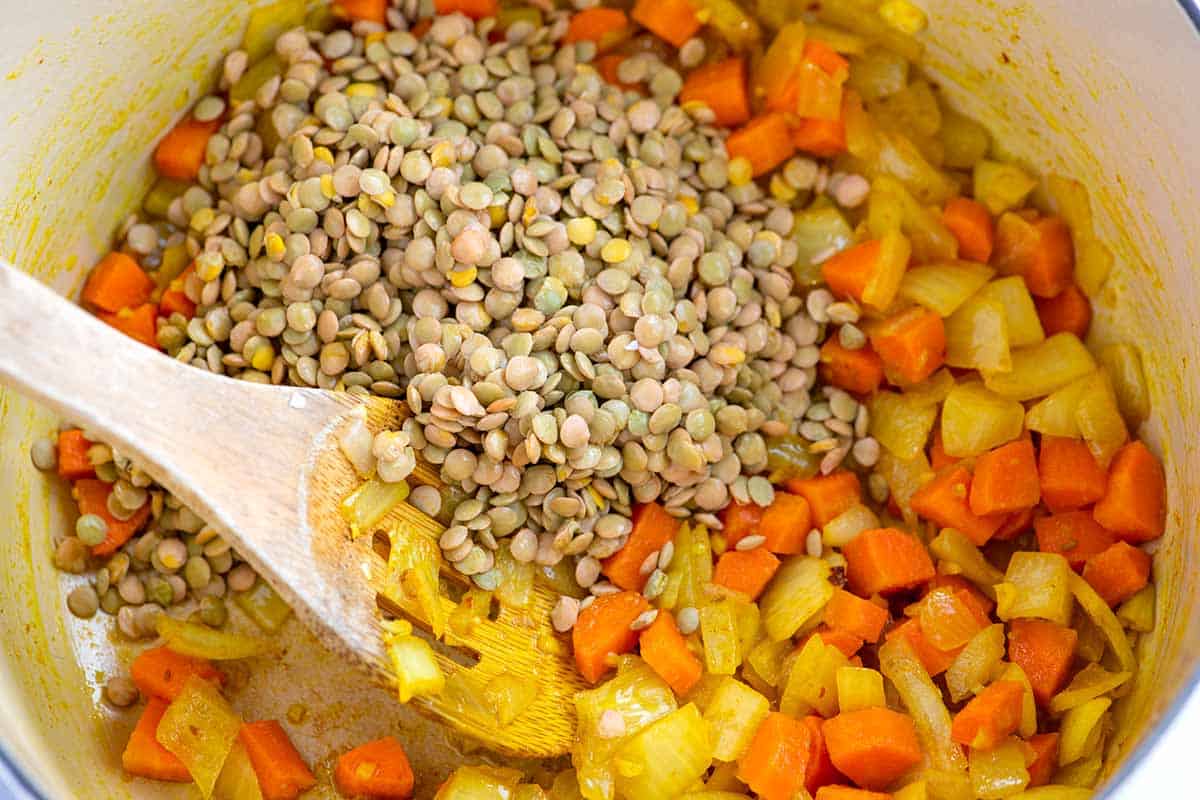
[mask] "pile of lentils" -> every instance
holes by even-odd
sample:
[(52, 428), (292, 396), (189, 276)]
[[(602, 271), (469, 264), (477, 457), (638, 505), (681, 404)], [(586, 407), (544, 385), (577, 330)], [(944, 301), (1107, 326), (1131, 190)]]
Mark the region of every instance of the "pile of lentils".
[[(633, 504), (659, 501), (671, 515), (720, 529), (717, 513), (732, 500), (770, 505), (774, 491), (766, 476), (770, 437), (801, 436), (828, 474), (844, 463), (869, 469), (878, 456), (864, 407), (843, 391), (817, 384), (819, 345), (831, 334), (849, 348), (865, 345), (856, 307), (819, 290), (796, 292), (792, 210), (822, 191), (847, 208), (864, 202), (867, 182), (799, 156), (782, 167), (764, 191), (744, 158), (730, 161), (708, 108), (676, 103), (682, 76), (648, 49), (621, 65), (649, 80), (644, 94), (607, 85), (593, 66), (594, 43), (561, 43), (569, 16), (552, 10), (544, 27), (518, 21), (497, 35), (494, 20), (441, 15), (415, 36), (416, 4), (390, 9), (388, 30), (364, 21), (329, 33), (295, 28), (274, 45), (281, 67), (247, 100), (231, 104), (226, 94), (248, 68), (244, 50), (225, 58), (220, 90), (196, 104), (195, 118), (225, 121), (210, 140), (198, 180), (170, 203), (165, 220), (130, 219), (123, 232), (124, 247), (152, 271), (170, 247), (185, 246), (196, 267), (183, 286), (198, 312), (159, 321), (158, 342), (171, 356), (202, 369), (249, 380), (403, 398), (413, 413), (400, 430), (369, 436), (362, 427), (342, 435), (342, 447), (358, 469), (390, 483), (408, 478), (418, 456), (439, 468), (450, 493), (417, 486), (410, 502), (449, 525), (440, 541), (447, 560), (485, 590), (501, 581), (495, 554), (504, 549), (517, 561), (553, 568), (568, 558), (578, 585), (597, 596), (617, 589), (601, 579), (600, 561), (625, 545)], [(661, 591), (669, 551), (646, 563), (649, 596)], [(554, 617), (560, 630), (571, 627), (580, 603), (565, 597)]]

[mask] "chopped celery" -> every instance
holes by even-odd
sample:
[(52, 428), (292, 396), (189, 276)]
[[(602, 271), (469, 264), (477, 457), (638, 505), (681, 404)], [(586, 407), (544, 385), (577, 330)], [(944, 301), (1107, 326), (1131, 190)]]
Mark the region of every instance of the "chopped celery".
[(740, 657), (743, 661), (745, 656), (763, 637), (763, 630), (761, 618), (761, 611), (756, 603), (735, 596), (725, 599), (731, 606), (736, 630), (740, 644)]
[(1106, 468), (1119, 449), (1128, 441), (1129, 436), (1110, 381), (1104, 370), (1098, 370), (1083, 379), (1083, 385), (1075, 412), (1075, 418), (1081, 434), (1097, 463)]
[(202, 624), (184, 621), (163, 614), (158, 617), (156, 625), (157, 632), (164, 640), (165, 645), (174, 652), (184, 655), (213, 660), (233, 660), (253, 657), (268, 653), (272, 648), (271, 643), (262, 639), (228, 631), (214, 630)]
[(234, 594), (234, 601), (255, 624), (266, 632), (273, 633), (278, 631), (291, 613), (290, 608), (265, 580), (259, 579), (250, 590)]
[(708, 726), (696, 706), (689, 704), (660, 719), (625, 742), (614, 758), (617, 795), (625, 800), (672, 800), (699, 780), (712, 763), (712, 743)]
[(850, 666), (839, 667), (836, 673), (837, 700), (839, 713), (845, 713), (873, 707), (887, 707), (882, 674), (873, 669)]
[(951, 716), (942, 698), (941, 690), (935, 685), (906, 638), (896, 637), (882, 644), (878, 652), (881, 672), (891, 681), (912, 718), (929, 765), (935, 769), (965, 776), (967, 761), (961, 749), (951, 738)]
[(441, 550), (436, 541), (408, 525), (401, 525), (391, 532), (392, 543), (387, 567), (387, 584), (389, 592), (393, 586), (399, 591), (398, 602), (410, 601), (414, 603), (435, 637), (441, 639), (445, 632), (448, 615), (440, 594), (439, 575), (442, 562)]
[(1132, 677), (1132, 672), (1109, 672), (1097, 664), (1093, 663), (1087, 665), (1075, 675), (1068, 686), (1051, 698), (1049, 706), (1051, 713), (1060, 714), (1084, 703), (1108, 694), (1124, 684)]
[(791, 640), (774, 641), (770, 639), (764, 639), (751, 649), (745, 660), (751, 669), (771, 687), (778, 687), (783, 676), (783, 670), (784, 660), (794, 647)]
[(1037, 181), (1023, 170), (1015, 165), (986, 160), (975, 163), (973, 175), (973, 192), (975, 199), (983, 203), (994, 216), (1020, 206), (1037, 185)]
[(1093, 622), (1104, 634), (1123, 671), (1136, 671), (1136, 660), (1130, 642), (1117, 618), (1107, 604), (1081, 576), (1071, 573), (1070, 577), (1070, 589), (1076, 600)]
[(870, 46), (864, 52), (852, 59), (848, 85), (857, 91), (864, 100), (871, 101), (887, 97), (901, 91), (908, 84), (909, 62), (901, 56), (888, 49), (877, 46)]
[(259, 785), (258, 778), (244, 746), (240, 740), (235, 742), (227, 757), (213, 788), (213, 797), (217, 800), (263, 800), (263, 795)]
[(828, 206), (820, 208), (811, 208), (796, 214), (791, 236), (797, 247), (797, 259), (792, 269), (797, 282), (802, 286), (813, 286), (822, 281), (819, 261), (848, 247), (854, 240), (853, 231), (840, 211), (836, 207)]
[(166, 709), (155, 733), (157, 742), (182, 761), (205, 799), (211, 797), (219, 776), (241, 728), (242, 721), (212, 683), (193, 677)]
[(249, 67), (229, 90), (230, 100), (235, 103), (240, 103), (253, 99), (261, 86), (273, 77), (282, 74), (283, 70), (282, 62), (276, 54), (272, 53)]
[(913, 459), (907, 460), (897, 458), (889, 452), (883, 451), (876, 466), (876, 472), (884, 478), (891, 496), (900, 508), (903, 517), (908, 524), (915, 525), (917, 520), (910, 503), (912, 497), (920, 487), (933, 478), (934, 474), (925, 452), (918, 453)]
[(822, 537), (824, 544), (828, 547), (839, 548), (843, 547), (855, 538), (863, 531), (881, 527), (880, 521), (877, 515), (867, 506), (860, 504), (856, 504), (828, 522), (822, 530)]
[(797, 718), (815, 709), (823, 718), (833, 717), (838, 711), (838, 699), (837, 676), (839, 669), (849, 665), (849, 661), (843, 653), (835, 647), (824, 642), (820, 635), (813, 634), (808, 639), (791, 665), (779, 704), (780, 712)]
[(875, 166), (876, 172), (898, 178), (920, 203), (928, 205), (940, 205), (958, 193), (957, 183), (930, 163), (909, 137), (895, 131), (879, 130), (877, 134), (880, 146)]
[(822, 559), (802, 555), (792, 557), (783, 564), (768, 586), (759, 603), (764, 628), (768, 637), (775, 641), (781, 641), (792, 636), (805, 625), (816, 618), (833, 594), (833, 587), (829, 580), (831, 570), (828, 563)]
[(1006, 321), (1010, 347), (1021, 347), (1040, 343), (1046, 338), (1032, 297), (1022, 277), (1017, 275), (996, 279), (981, 289), (979, 296), (984, 299), (994, 300), (1003, 307)]
[(1008, 566), (1004, 582), (996, 585), (997, 605), (997, 616), (1004, 621), (1020, 618), (1036, 618), (1045, 619), (1065, 626), (1070, 624), (1073, 601), (1069, 585), (1072, 572), (1069, 564), (1064, 557), (1056, 553), (1019, 551), (1013, 554)]
[(1155, 585), (1151, 583), (1144, 587), (1121, 605), (1116, 612), (1118, 618), (1124, 626), (1134, 631), (1144, 633), (1153, 630), (1155, 615)]
[(516, 561), (508, 547), (501, 547), (494, 551), (496, 568), (499, 572), (500, 578), (496, 591), (496, 599), (506, 607), (518, 610), (527, 608), (533, 593), (534, 567), (532, 563)]
[(943, 402), (955, 385), (954, 377), (948, 369), (943, 368), (937, 371), (923, 382), (903, 388), (905, 396), (916, 402), (937, 406)]
[(1020, 792), (1029, 784), (1030, 776), (1026, 767), (1024, 750), (1021, 742), (1010, 738), (991, 750), (970, 749), (969, 760), (969, 771), (974, 793), (981, 800), (1002, 800)]
[(1112, 703), (1110, 698), (1102, 697), (1090, 700), (1072, 708), (1063, 715), (1059, 728), (1060, 737), (1058, 761), (1059, 765), (1067, 765), (1099, 750), (1099, 741), (1103, 732), (1103, 722), (1105, 715)]
[(732, 600), (726, 599), (706, 606), (700, 609), (700, 628), (704, 649), (704, 658), (706, 670), (710, 673), (721, 675), (732, 675), (740, 665), (743, 657), (736, 615)]
[(459, 767), (438, 790), (434, 800), (516, 800), (516, 793), (523, 775), (517, 770), (483, 765)]
[(536, 699), (538, 692), (537, 681), (518, 676), (511, 673), (503, 673), (490, 680), (484, 689), (484, 699), (500, 727), (508, 725), (529, 707)]
[(800, 436), (791, 434), (779, 437), (772, 437), (767, 440), (767, 466), (768, 478), (772, 483), (780, 484), (791, 478), (811, 478), (819, 472), (821, 455), (813, 453), (808, 448), (809, 443)]
[(962, 649), (946, 671), (946, 683), (952, 701), (958, 703), (979, 692), (989, 683), (1005, 654), (1005, 633), (1003, 625), (995, 624), (987, 627), (977, 633)]
[(681, 524), (674, 541), (675, 555), (667, 571), (669, 591), (674, 597), (665, 597), (661, 605), (666, 608), (702, 607), (710, 601), (704, 587), (711, 582), (713, 566), (711, 544), (707, 529), (701, 525)]
[(869, 399), (870, 432), (880, 444), (897, 457), (908, 461), (924, 450), (935, 421), (938, 410), (936, 406), (927, 404), (919, 397), (915, 400), (907, 395), (885, 391), (878, 391)]
[(952, 367), (1006, 372), (1012, 369), (1008, 324), (1003, 305), (994, 300), (976, 295), (965, 302), (945, 320), (946, 364)]
[(944, 529), (929, 544), (930, 551), (940, 559), (956, 565), (961, 572), (962, 576), (974, 583), (990, 598), (995, 598), (994, 585), (1003, 581), (1005, 576), (989, 562), (985, 558), (980, 550), (962, 533), (953, 529)]
[(1030, 430), (1049, 435), (1072, 438), (1081, 438), (1076, 412), (1079, 406), (1081, 398), (1089, 385), (1089, 374), (1053, 392), (1032, 406), (1026, 414), (1026, 427)]
[(972, 169), (985, 158), (991, 144), (989, 132), (983, 126), (974, 120), (950, 109), (943, 109), (940, 134), (944, 156), (944, 166), (953, 169)]
[(1098, 359), (1111, 378), (1120, 410), (1129, 426), (1136, 428), (1148, 417), (1150, 410), (1150, 398), (1138, 349), (1130, 344), (1113, 344), (1103, 347), (1098, 354)]
[(878, 262), (863, 290), (862, 297), (864, 305), (883, 311), (890, 307), (895, 298), (905, 271), (908, 266), (912, 250), (909, 240), (903, 235), (897, 232), (890, 232), (882, 235)]
[(1036, 733), (1038, 711), (1035, 697), (1032, 690), (1032, 686), (1023, 668), (1016, 664), (1010, 663), (1005, 663), (995, 680), (1014, 681), (1022, 684), (1025, 688), (1022, 711), (1022, 716), (1018, 732), (1022, 738), (1028, 738)]
[(974, 294), (981, 289), (994, 274), (994, 270), (985, 265), (967, 261), (953, 261), (924, 265), (910, 269), (903, 278), (899, 292), (900, 296), (925, 307), (944, 317), (951, 315)]
[(761, 694), (743, 683), (731, 677), (725, 677), (718, 686), (707, 706), (703, 715), (713, 734), (713, 755), (717, 760), (727, 762), (736, 761), (746, 751), (759, 725), (769, 715), (770, 701)]
[(445, 677), (429, 644), (424, 640), (412, 634), (411, 625), (405, 621), (396, 621), (391, 623), (385, 623), (384, 643), (390, 657), (395, 674), (400, 702), (407, 703), (415, 696), (432, 696), (441, 693), (445, 686)]
[(352, 535), (356, 536), (365, 533), (371, 533), (369, 529), (381, 520), (394, 508), (409, 496), (409, 488), (406, 482), (388, 483), (373, 479), (366, 482), (344, 499), (340, 505), (340, 512), (351, 527)]
[(613, 678), (591, 690), (578, 693), (575, 697), (578, 741), (572, 751), (572, 761), (577, 773), (580, 791), (587, 800), (612, 800), (614, 794), (615, 770), (613, 757), (626, 739), (602, 737), (599, 731), (599, 719), (605, 711), (612, 710), (621, 715), (626, 737), (634, 735), (655, 721), (676, 710), (677, 704), (673, 691), (651, 668), (639, 659), (626, 660)]
[(275, 41), (283, 33), (304, 24), (307, 4), (306, 0), (279, 0), (271, 4), (256, 9), (251, 12), (242, 42), (242, 49), (246, 51), (251, 62), (256, 61), (274, 50)]
[(1023, 429), (1025, 414), (1020, 402), (1003, 397), (976, 383), (958, 384), (948, 395), (942, 409), (941, 429), (944, 449), (948, 455), (961, 458), (975, 456), (1019, 437)]
[(717, 691), (730, 676), (716, 675), (704, 672), (699, 680), (686, 696), (687, 701), (695, 704), (702, 713), (706, 711)]
[(1063, 332), (1050, 337), (1040, 344), (1014, 350), (1012, 354), (1012, 370), (1005, 372), (984, 372), (984, 381), (988, 388), (1003, 396), (1022, 401), (1029, 400), (1044, 396), (1095, 370), (1096, 366), (1094, 359), (1080, 340), (1073, 333)]

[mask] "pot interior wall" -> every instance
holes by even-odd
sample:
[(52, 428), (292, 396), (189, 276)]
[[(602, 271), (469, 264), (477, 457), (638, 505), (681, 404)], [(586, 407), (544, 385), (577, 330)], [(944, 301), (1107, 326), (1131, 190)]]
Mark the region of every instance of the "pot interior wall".
[[(1193, 265), (1199, 262), (1200, 224), (1194, 214), (1200, 167), (1188, 135), (1200, 130), (1200, 103), (1188, 98), (1182, 76), (1200, 74), (1200, 41), (1182, 11), (1173, 4), (1092, 3), (1043, 0), (1037, 3), (939, 0), (930, 7), (931, 69), (963, 109), (987, 121), (1006, 150), (1037, 168), (1079, 177), (1090, 189), (1100, 229), (1118, 257), (1113, 277), (1099, 304), (1095, 337), (1138, 342), (1153, 386), (1154, 419), (1142, 434), (1166, 456), (1170, 486), (1170, 530), (1156, 562), (1159, 626), (1140, 646), (1143, 666), (1134, 694), (1121, 711), (1122, 754), (1160, 719), (1195, 669), (1200, 637), (1194, 576), (1200, 541), (1184, 534), (1200, 510), (1196, 491), (1186, 491), (1186, 476), (1200, 473), (1196, 382), (1187, 371), (1200, 358), (1200, 323), (1195, 314)], [(0, 140), (0, 255), (70, 294), (152, 180), (147, 157), (157, 136), (211, 79), (222, 52), (238, 41), (250, 4), (233, 0), (192, 0), (167, 4), (145, 0), (43, 0), (5, 22), (0, 53), (0, 106), (7, 114)], [(134, 717), (99, 704), (99, 688), (117, 663), (108, 619), (79, 622), (66, 613), (63, 595), (78, 579), (58, 575), (49, 564), (53, 538), (70, 524), (65, 491), (33, 470), (27, 455), (31, 440), (52, 430), (57, 422), (19, 397), (0, 391), (0, 505), (10, 511), (0, 517), (0, 707), (0, 741), (48, 796), (186, 796), (120, 776), (120, 749)], [(324, 654), (303, 631), (291, 625), (283, 658), (237, 673), (238, 703), (249, 717), (284, 717), (304, 708), (304, 719), (292, 727), (305, 754), (327, 772), (330, 755), (356, 741), (394, 731), (406, 739), (427, 790), (456, 758), (445, 735)]]

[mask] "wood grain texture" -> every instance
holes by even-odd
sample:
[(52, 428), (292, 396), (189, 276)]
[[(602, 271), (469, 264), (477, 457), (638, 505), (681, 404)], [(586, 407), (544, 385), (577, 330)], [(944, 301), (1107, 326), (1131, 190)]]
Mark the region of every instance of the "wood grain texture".
[[(334, 432), (351, 409), (366, 401), (370, 429), (395, 428), (403, 418), (403, 405), (381, 398), (359, 399), (349, 394), (241, 382), (184, 365), (134, 341), (7, 264), (0, 262), (0, 381), (24, 393), (135, 459), (152, 477), (218, 530), (285, 600), (326, 646), (365, 667), (374, 678), (389, 683), (394, 680), (382, 641), (377, 594), (384, 589), (385, 562), (372, 549), (370, 532), (353, 540), (337, 505), (361, 482), (337, 447)], [(464, 638), (448, 632), (447, 643), (479, 654), (479, 664), (467, 669), (442, 652), (438, 657), (443, 668), (465, 692), (416, 701), (422, 709), (497, 750), (519, 756), (544, 757), (565, 753), (574, 738), (574, 693), (587, 687), (572, 664), (566, 642), (549, 626), (549, 611), (557, 598), (539, 585), (527, 610), (503, 609), (496, 620), (483, 620)], [(538, 690), (534, 705), (502, 729), (481, 702), (486, 685), (500, 673), (536, 682)], [(442, 531), (438, 523), (405, 502), (376, 527), (385, 530), (398, 524), (435, 539)], [(413, 479), (436, 484), (436, 471), (422, 463)]]

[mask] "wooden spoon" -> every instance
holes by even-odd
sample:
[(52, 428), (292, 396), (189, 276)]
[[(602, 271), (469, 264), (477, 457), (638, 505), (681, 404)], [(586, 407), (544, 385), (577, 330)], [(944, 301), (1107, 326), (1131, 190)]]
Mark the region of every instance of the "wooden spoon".
[[(420, 629), (429, 624), (396, 585), (385, 585), (386, 564), (370, 530), (355, 538), (337, 506), (362, 482), (339, 449), (334, 434), (354, 407), (365, 404), (370, 430), (397, 429), (408, 409), (396, 401), (319, 390), (271, 386), (231, 379), (186, 365), (131, 339), (0, 260), (0, 380), (119, 449), (214, 528), (263, 576), (328, 648), (361, 664), (378, 681), (394, 683), (394, 674), (382, 640), (380, 600), (390, 612), (405, 612)], [(567, 752), (575, 735), (574, 693), (587, 688), (571, 661), (565, 643), (548, 622), (556, 594), (536, 584), (528, 606), (520, 611), (502, 606), (496, 619), (482, 619), (467, 631), (450, 631), (434, 648), (449, 685), (439, 697), (414, 699), (421, 709), (500, 752), (525, 757), (549, 757)], [(537, 689), (533, 702), (507, 725), (499, 725), (488, 701), (512, 678)], [(443, 526), (405, 502), (374, 527), (385, 532), (398, 526), (436, 540)], [(447, 583), (465, 584), (464, 576), (443, 564), (441, 600), (448, 612), (454, 608)], [(434, 470), (422, 464), (410, 480), (440, 487)]]

